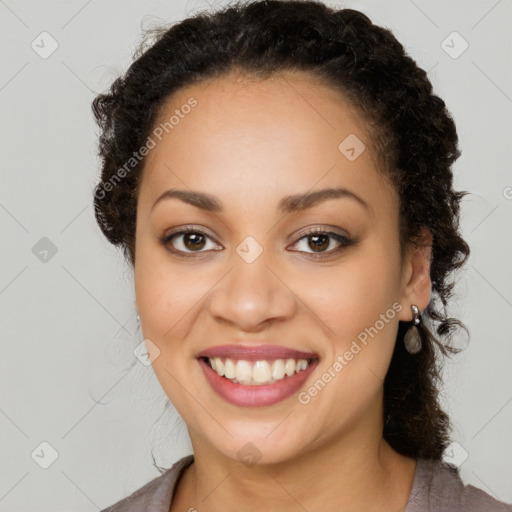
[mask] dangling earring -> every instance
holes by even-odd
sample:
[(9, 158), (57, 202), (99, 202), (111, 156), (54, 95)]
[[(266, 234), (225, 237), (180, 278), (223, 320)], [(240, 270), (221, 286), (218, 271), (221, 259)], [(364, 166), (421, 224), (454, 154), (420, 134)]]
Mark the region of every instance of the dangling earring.
[(413, 317), (412, 324), (407, 331), (404, 338), (404, 342), (406, 350), (411, 354), (415, 354), (419, 352), (422, 348), (422, 344), (420, 335), (419, 330), (417, 326), (420, 324), (421, 320), (418, 309), (416, 305), (411, 305), (413, 313)]

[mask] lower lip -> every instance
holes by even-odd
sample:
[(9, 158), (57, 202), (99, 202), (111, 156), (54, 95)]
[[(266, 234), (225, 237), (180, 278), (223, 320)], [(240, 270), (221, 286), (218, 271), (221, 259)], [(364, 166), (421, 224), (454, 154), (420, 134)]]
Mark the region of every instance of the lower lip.
[(246, 407), (259, 407), (273, 405), (289, 397), (299, 390), (318, 363), (318, 360), (311, 362), (306, 369), (290, 377), (285, 378), (272, 384), (260, 385), (245, 385), (234, 383), (227, 379), (218, 375), (209, 365), (204, 359), (198, 360), (202, 368), (207, 380), (214, 391), (228, 402), (234, 405)]

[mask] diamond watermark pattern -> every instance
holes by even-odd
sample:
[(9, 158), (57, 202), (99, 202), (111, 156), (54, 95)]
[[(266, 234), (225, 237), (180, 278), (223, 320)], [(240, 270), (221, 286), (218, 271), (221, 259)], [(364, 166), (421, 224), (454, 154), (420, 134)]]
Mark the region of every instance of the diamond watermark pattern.
[(261, 459), (262, 455), (261, 451), (252, 443), (248, 442), (237, 452), (237, 458), (244, 464), (248, 467), (252, 467), (255, 464)]
[(464, 39), (460, 33), (453, 31), (441, 42), (441, 48), (453, 59), (457, 59), (466, 51), (469, 46), (468, 42)]
[(459, 468), (467, 458), (468, 458), (469, 454), (458, 442), (454, 441), (448, 446), (443, 454), (443, 461), (448, 464), (450, 464)]
[(160, 350), (157, 345), (153, 343), (150, 339), (144, 339), (134, 350), (133, 352), (136, 358), (145, 366), (150, 366), (160, 355)]
[(354, 134), (350, 134), (339, 144), (338, 148), (341, 153), (350, 161), (355, 161), (364, 151), (366, 147), (364, 143)]
[(43, 31), (31, 42), (31, 47), (42, 59), (46, 59), (50, 57), (57, 49), (59, 45), (57, 41), (47, 32)]
[(43, 469), (49, 468), (57, 459), (59, 455), (57, 451), (53, 447), (49, 442), (43, 441), (35, 448), (31, 454), (32, 459)]
[(50, 239), (46, 237), (42, 237), (32, 248), (32, 252), (42, 263), (46, 263), (51, 260), (57, 252), (58, 248)]
[(259, 257), (263, 251), (262, 247), (252, 236), (248, 236), (237, 246), (236, 251), (243, 260), (247, 263), (251, 263), (255, 261)]

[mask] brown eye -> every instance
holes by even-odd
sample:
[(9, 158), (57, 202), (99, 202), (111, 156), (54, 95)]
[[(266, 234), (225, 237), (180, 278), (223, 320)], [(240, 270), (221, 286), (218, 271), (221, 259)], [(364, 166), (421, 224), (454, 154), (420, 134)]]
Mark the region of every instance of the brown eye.
[[(187, 256), (193, 253), (199, 253), (208, 252), (208, 250), (219, 250), (219, 246), (215, 244), (209, 235), (197, 229), (185, 229), (165, 236), (161, 240), (161, 244), (170, 251), (179, 255)], [(207, 246), (209, 242), (211, 246)]]
[(186, 248), (191, 250), (202, 249), (205, 244), (204, 235), (197, 233), (188, 233), (183, 235), (183, 244)]
[(294, 245), (299, 247), (298, 252), (303, 252), (318, 258), (330, 256), (341, 251), (349, 246), (354, 244), (355, 240), (335, 232), (328, 232), (316, 229), (305, 233), (296, 241)]
[(328, 248), (330, 243), (329, 236), (324, 234), (318, 235), (311, 235), (307, 237), (310, 241), (309, 246), (311, 248), (316, 252), (322, 252)]

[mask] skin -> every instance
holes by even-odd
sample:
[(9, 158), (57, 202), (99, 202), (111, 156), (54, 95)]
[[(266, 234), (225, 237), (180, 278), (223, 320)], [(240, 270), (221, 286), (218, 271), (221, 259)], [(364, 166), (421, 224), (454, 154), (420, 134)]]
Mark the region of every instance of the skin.
[[(187, 426), (196, 459), (179, 480), (170, 511), (228, 511), (401, 511), (405, 510), (413, 479), (416, 461), (395, 452), (383, 438), (383, 383), (392, 355), (399, 322), (412, 320), (411, 303), (424, 311), (430, 299), (430, 233), (426, 232), (425, 245), (410, 249), (400, 260), (398, 222), (399, 197), (376, 168), (376, 156), (365, 121), (344, 97), (304, 72), (289, 72), (262, 81), (234, 72), (228, 76), (181, 89), (164, 104), (162, 119), (167, 119), (193, 95), (199, 104), (148, 153), (138, 197), (134, 274), (137, 307), (144, 336), (161, 350), (152, 365), (160, 383)], [(268, 407), (238, 407), (223, 400), (210, 388), (196, 359), (199, 350), (228, 343), (258, 344), (273, 343), (319, 354), (320, 363), (301, 390), (306, 390), (346, 351), (361, 332), (373, 325), (395, 303), (403, 306), (326, 387), (305, 406), (294, 396)], [(325, 200), (304, 211), (282, 215), (276, 208), (281, 197), (327, 187), (345, 187), (368, 203), (368, 210), (349, 197)], [(223, 212), (207, 212), (173, 197), (152, 206), (161, 193), (172, 188), (205, 192), (216, 196), (224, 207)], [(206, 230), (209, 235), (197, 252), (182, 234), (166, 245), (193, 254), (188, 258), (171, 253), (159, 241), (174, 228), (188, 225)], [(315, 246), (303, 229), (313, 227), (348, 235), (357, 242), (338, 251), (339, 243), (333, 238), (319, 253), (331, 252), (323, 259), (314, 259)], [(349, 161), (337, 148), (350, 133), (365, 142), (366, 148), (355, 161)], [(252, 264), (243, 260), (235, 249), (249, 235), (264, 249)], [(262, 453), (256, 465), (246, 467), (236, 454), (249, 441)]]

